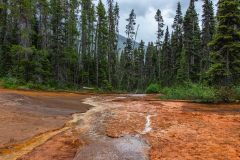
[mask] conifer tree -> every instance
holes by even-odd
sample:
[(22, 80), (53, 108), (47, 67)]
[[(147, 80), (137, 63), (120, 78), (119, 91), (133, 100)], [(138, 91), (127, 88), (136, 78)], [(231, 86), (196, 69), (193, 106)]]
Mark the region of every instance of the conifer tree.
[(184, 52), (182, 61), (182, 65), (186, 65), (185, 66), (181, 66), (181, 68), (184, 68), (181, 73), (183, 73), (182, 78), (186, 81), (190, 80), (196, 82), (199, 80), (200, 68), (200, 62), (201, 56), (200, 52), (201, 48), (200, 31), (198, 17), (195, 8), (194, 0), (190, 0), (190, 5), (188, 9), (184, 18), (184, 22), (183, 26), (184, 30)]
[(161, 52), (160, 54), (162, 44), (162, 40), (164, 32), (163, 28), (164, 26), (164, 22), (163, 18), (161, 14), (161, 11), (158, 9), (155, 16), (155, 19), (158, 24), (157, 31), (157, 40), (156, 44), (157, 50), (157, 64), (156, 68), (157, 66), (157, 71), (156, 71), (158, 75), (156, 76), (158, 76), (158, 80), (160, 80), (161, 76), (161, 61), (160, 63), (161, 59), (160, 61), (161, 54), (160, 56)]
[(97, 24), (97, 54), (96, 58), (97, 64), (96, 70), (97, 68), (97, 76), (96, 78), (97, 84), (98, 87), (100, 81), (100, 86), (105, 87), (101, 85), (104, 85), (108, 80), (108, 65), (107, 58), (109, 55), (107, 54), (108, 48), (108, 26), (106, 12), (104, 5), (101, 0), (100, 0), (98, 5), (97, 8), (97, 17), (98, 15)]
[(115, 41), (115, 51), (117, 51), (118, 36), (119, 32), (119, 24), (120, 14), (119, 16), (120, 12), (119, 4), (116, 2), (114, 8), (114, 12), (115, 26), (114, 24), (115, 28), (115, 31), (117, 35), (115, 38), (116, 38)]
[(212, 49), (211, 58), (212, 64), (208, 72), (210, 80), (213, 85), (224, 86), (229, 86), (235, 83), (239, 85), (240, 75), (240, 1), (236, 0), (220, 0), (218, 4), (217, 23), (217, 28), (216, 33), (210, 45)]
[(108, 3), (108, 30), (109, 34), (108, 39), (108, 47), (109, 45), (108, 54), (108, 80), (112, 85), (113, 78), (115, 75), (115, 69), (116, 57), (115, 46), (116, 44), (112, 42), (115, 42), (117, 34), (116, 35), (115, 27), (116, 29), (115, 24), (116, 24), (115, 22), (114, 7), (114, 0), (109, 0), (107, 1)]
[(156, 46), (155, 47), (153, 42), (149, 42), (147, 48), (146, 52), (145, 65), (145, 86), (147, 86), (151, 83), (153, 83), (157, 81), (155, 69), (157, 65), (156, 64), (157, 60), (156, 62), (157, 55), (156, 57), (157, 53)]
[[(94, 5), (92, 4), (92, 0), (82, 0), (81, 3), (81, 57), (82, 65), (81, 69), (82, 79), (82, 83), (85, 84), (90, 85), (90, 81), (91, 77), (90, 78), (91, 70), (90, 71), (92, 65), (93, 67), (93, 60), (92, 62), (93, 56), (91, 52), (94, 48), (93, 46), (94, 46), (92, 42), (93, 42), (94, 30), (94, 24), (95, 18)], [(97, 76), (93, 76), (94, 80), (96, 77)], [(94, 72), (95, 71), (91, 72), (94, 73)]]
[(4, 44), (6, 43), (6, 39), (7, 23), (8, 14), (7, 16), (8, 2), (8, 0), (3, 0), (1, 1), (0, 2), (0, 76), (2, 76), (6, 74), (7, 69), (6, 64), (7, 56), (8, 56), (6, 52), (7, 52), (5, 48), (8, 47)]
[(171, 81), (171, 72), (172, 68), (171, 63), (172, 65), (171, 60), (172, 56), (171, 55), (171, 51), (170, 36), (168, 26), (165, 33), (165, 36), (162, 49), (162, 64), (161, 66), (163, 79), (162, 77), (162, 83), (165, 87), (165, 85), (169, 86)]
[(202, 27), (203, 25), (202, 32), (202, 51), (201, 68), (201, 77), (203, 78), (204, 75), (207, 70), (209, 69), (210, 65), (210, 50), (208, 45), (210, 41), (212, 41), (213, 36), (215, 31), (215, 22), (214, 13), (213, 4), (211, 0), (204, 0), (203, 9), (203, 13), (202, 18), (203, 16), (202, 23)]
[(59, 82), (60, 82), (64, 80), (63, 70), (62, 66), (63, 67), (64, 48), (65, 44), (64, 45), (65, 37), (65, 26), (62, 22), (64, 18), (64, 7), (62, 1), (58, 0), (51, 0), (50, 4), (51, 10), (51, 16), (52, 14), (51, 23), (51, 28), (52, 32), (51, 39), (51, 62), (53, 66), (54, 74), (55, 79)]
[(137, 91), (140, 90), (144, 90), (144, 62), (145, 48), (144, 41), (141, 40), (141, 41), (138, 48), (135, 53), (134, 58), (134, 60), (135, 64), (134, 64), (136, 76), (135, 75), (136, 79), (136, 87)]
[(65, 67), (66, 72), (65, 79), (69, 82), (74, 83), (72, 84), (76, 83), (77, 79), (77, 72), (79, 72), (79, 71), (76, 64), (77, 64), (78, 57), (77, 52), (77, 44), (76, 44), (79, 33), (77, 26), (77, 22), (78, 20), (77, 15), (78, 17), (78, 12), (79, 2), (76, 0), (70, 0), (65, 7), (67, 7), (65, 9), (67, 14), (66, 15), (65, 34), (66, 44), (65, 48), (64, 52), (65, 51), (64, 55), (66, 56), (65, 61), (66, 65)]
[(126, 26), (126, 33), (127, 37), (126, 44), (124, 51), (124, 58), (123, 58), (125, 62), (124, 65), (124, 71), (122, 84), (127, 90), (131, 90), (132, 75), (133, 63), (133, 43), (135, 32), (136, 19), (136, 15), (133, 9), (130, 14), (128, 19), (126, 21), (129, 23)]
[[(35, 5), (35, 16), (36, 22), (35, 27), (36, 25), (35, 33), (37, 37), (36, 40), (36, 48), (43, 49), (43, 50), (47, 50), (49, 47), (49, 41), (50, 36), (49, 35), (51, 34), (49, 30), (50, 25), (49, 20), (50, 22), (50, 9), (49, 2), (46, 0), (37, 0), (36, 4)], [(36, 18), (37, 17), (39, 18)]]
[(176, 15), (174, 19), (173, 26), (172, 24), (173, 31), (171, 39), (172, 57), (172, 74), (173, 80), (176, 80), (178, 72), (178, 71), (180, 67), (181, 56), (183, 48), (183, 18), (181, 8), (181, 4), (179, 1), (177, 5)]
[(163, 30), (164, 24), (163, 18), (161, 14), (161, 11), (158, 9), (155, 16), (155, 20), (156, 20), (158, 24), (157, 35), (157, 43), (156, 43), (158, 47), (158, 50), (162, 44), (162, 39), (164, 32)]

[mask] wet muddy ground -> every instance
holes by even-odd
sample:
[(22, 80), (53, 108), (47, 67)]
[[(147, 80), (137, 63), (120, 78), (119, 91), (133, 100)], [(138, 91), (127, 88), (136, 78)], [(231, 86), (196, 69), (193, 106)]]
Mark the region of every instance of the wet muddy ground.
[(21, 91), (0, 90), (0, 134), (0, 160), (106, 160), (141, 160), (180, 159), (205, 159), (236, 160), (240, 159), (240, 104), (220, 104), (216, 105), (179, 102), (159, 101), (157, 95), (96, 95), (64, 93), (56, 93)]

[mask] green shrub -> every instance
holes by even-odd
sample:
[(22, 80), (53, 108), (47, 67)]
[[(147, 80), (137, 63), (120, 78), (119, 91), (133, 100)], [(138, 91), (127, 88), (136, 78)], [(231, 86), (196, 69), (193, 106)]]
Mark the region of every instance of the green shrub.
[(21, 83), (15, 78), (3, 78), (2, 82), (2, 86), (5, 88), (9, 88), (12, 89), (17, 88), (17, 86)]
[(148, 94), (155, 93), (159, 93), (160, 87), (158, 84), (151, 84), (147, 87), (146, 92)]
[(103, 85), (102, 89), (105, 91), (112, 91), (113, 89), (112, 84), (111, 86), (111, 82), (110, 84), (108, 80), (103, 80)]
[(233, 102), (237, 100), (240, 100), (240, 86), (236, 86), (234, 87), (219, 87), (216, 92), (217, 98), (220, 100), (218, 101), (229, 102)]
[(164, 88), (160, 89), (160, 92), (164, 95), (160, 98), (167, 99), (175, 99), (188, 100), (192, 100), (204, 102), (214, 101), (216, 98), (215, 89), (210, 87), (199, 84), (193, 84), (189, 83), (191, 84), (187, 84), (179, 86), (169, 88), (169, 87)]
[(240, 86), (236, 86), (235, 88), (236, 96), (237, 94), (237, 99), (240, 100)]

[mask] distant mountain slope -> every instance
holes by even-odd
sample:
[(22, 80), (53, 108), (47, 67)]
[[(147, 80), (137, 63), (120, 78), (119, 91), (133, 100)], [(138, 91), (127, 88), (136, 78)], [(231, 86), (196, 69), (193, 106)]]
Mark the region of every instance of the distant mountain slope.
[[(119, 35), (118, 38), (118, 49), (120, 52), (125, 48), (125, 44), (124, 43), (126, 42), (127, 38), (121, 35)], [(140, 44), (141, 43), (135, 42), (135, 48), (138, 48)], [(145, 50), (147, 48), (145, 45)]]

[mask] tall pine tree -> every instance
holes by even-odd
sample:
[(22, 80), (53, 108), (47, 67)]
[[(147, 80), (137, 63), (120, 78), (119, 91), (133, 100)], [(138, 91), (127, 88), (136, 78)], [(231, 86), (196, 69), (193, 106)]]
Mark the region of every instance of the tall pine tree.
[(239, 84), (240, 80), (240, 0), (220, 0), (218, 4), (217, 23), (217, 30), (213, 40), (210, 45), (212, 49), (211, 58), (212, 64), (208, 72), (209, 77), (213, 85), (226, 86), (232, 85), (233, 83)]
[(177, 5), (176, 15), (174, 19), (174, 22), (172, 26), (173, 30), (173, 33), (171, 39), (172, 58), (172, 73), (173, 81), (177, 79), (178, 69), (179, 71), (180, 66), (181, 56), (183, 48), (183, 18), (181, 8), (181, 4), (179, 1)]
[(98, 15), (97, 24), (97, 48), (96, 61), (97, 67), (96, 65), (97, 77), (96, 75), (97, 86), (103, 87), (105, 86), (100, 86), (99, 83), (103, 85), (108, 81), (108, 65), (107, 58), (109, 55), (107, 54), (108, 48), (108, 26), (106, 12), (104, 5), (101, 0), (100, 0), (98, 5), (97, 8), (97, 17)]
[(156, 73), (157, 71), (158, 80), (160, 80), (162, 74), (161, 73), (161, 61), (160, 63), (161, 59), (160, 61), (161, 55), (161, 51), (160, 53), (162, 45), (162, 40), (164, 32), (163, 28), (164, 26), (164, 21), (160, 10), (158, 9), (155, 16), (155, 19), (158, 24), (157, 31), (157, 40), (156, 44), (157, 50), (157, 69)]
[(203, 78), (205, 74), (205, 72), (209, 69), (210, 65), (210, 49), (208, 45), (210, 41), (212, 41), (213, 36), (215, 31), (215, 20), (214, 13), (213, 4), (211, 0), (204, 0), (203, 9), (203, 13), (202, 18), (203, 16), (202, 23), (202, 51), (201, 68), (201, 77)]
[(126, 26), (126, 31), (127, 39), (125, 45), (127, 46), (125, 46), (123, 58), (124, 58), (124, 68), (123, 66), (124, 71), (123, 71), (122, 86), (128, 90), (132, 90), (132, 88), (131, 84), (133, 79), (132, 75), (133, 65), (133, 49), (134, 51), (133, 44), (135, 32), (136, 19), (136, 15), (133, 9), (130, 14), (128, 19), (127, 20), (128, 24)]
[(199, 25), (198, 16), (195, 9), (195, 0), (190, 0), (190, 5), (188, 9), (184, 18), (183, 29), (184, 27), (184, 49), (181, 62), (182, 62), (181, 66), (180, 77), (185, 81), (192, 80), (190, 81), (197, 82), (199, 79), (200, 69), (201, 49), (200, 30)]
[(172, 74), (171, 73), (172, 68), (171, 63), (172, 65), (171, 61), (172, 55), (171, 56), (171, 51), (170, 36), (168, 27), (167, 27), (164, 40), (162, 50), (162, 62), (161, 66), (162, 72), (162, 80), (161, 80), (163, 85), (166, 86), (166, 85), (169, 86), (172, 80), (171, 77)]

